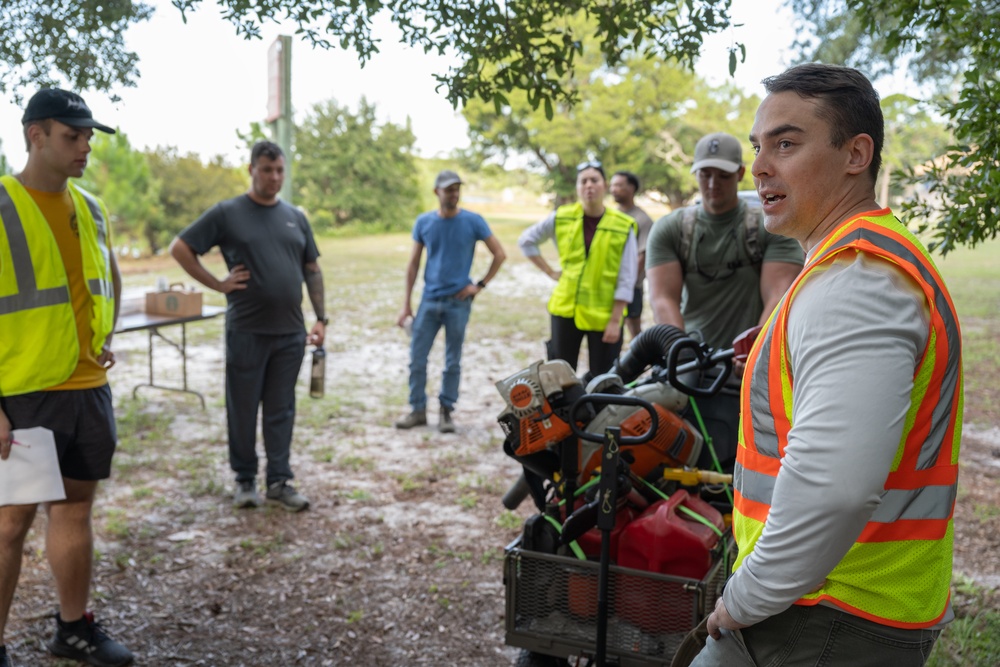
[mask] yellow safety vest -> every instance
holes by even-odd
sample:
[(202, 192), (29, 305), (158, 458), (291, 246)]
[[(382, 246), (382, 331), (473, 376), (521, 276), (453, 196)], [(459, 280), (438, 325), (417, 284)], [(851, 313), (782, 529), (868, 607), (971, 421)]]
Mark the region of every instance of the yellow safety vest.
[(963, 395), (960, 325), (950, 295), (923, 245), (886, 209), (860, 214), (842, 224), (823, 241), (769, 319), (750, 353), (743, 378), (733, 524), (739, 552), (734, 571), (754, 549), (768, 515), (773, 491), (792, 427), (794, 372), (787, 346), (787, 320), (790, 306), (807, 275), (842, 251), (860, 251), (888, 260), (910, 277), (924, 293), (930, 316), (929, 338), (914, 375), (910, 407), (882, 500), (854, 545), (828, 576), (823, 588), (796, 601), (798, 605), (815, 605), (823, 600), (848, 612), (888, 626), (913, 629), (933, 626), (943, 618), (949, 602), (953, 546), (953, 512), (956, 495)]
[[(37, 205), (22, 185), (13, 176), (2, 176), (0, 180), (0, 395), (9, 396), (47, 389), (65, 381), (75, 370), (80, 354), (75, 317), (71, 301), (68, 278), (55, 237)], [(94, 354), (98, 356), (114, 326), (114, 301), (107, 230), (107, 213), (101, 201), (70, 183), (69, 189), (75, 209), (80, 238), (85, 281), (93, 301), (91, 324), (94, 333), (92, 341)]]
[(574, 319), (575, 326), (581, 331), (603, 331), (608, 324), (614, 304), (614, 295), (623, 251), (631, 229), (637, 236), (637, 226), (632, 218), (616, 210), (606, 209), (597, 227), (588, 252), (585, 248), (583, 230), (583, 209), (580, 203), (558, 207), (555, 219), (555, 234), (561, 266), (561, 276), (548, 302), (548, 310), (553, 315)]

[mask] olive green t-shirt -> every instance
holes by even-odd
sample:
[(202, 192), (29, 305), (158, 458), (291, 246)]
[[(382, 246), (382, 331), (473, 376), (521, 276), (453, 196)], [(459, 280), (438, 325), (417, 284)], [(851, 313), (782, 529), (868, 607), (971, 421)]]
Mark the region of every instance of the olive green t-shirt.
[[(699, 331), (706, 343), (714, 347), (729, 348), (736, 336), (757, 324), (763, 308), (759, 285), (760, 265), (753, 266), (746, 245), (745, 211), (747, 204), (741, 201), (732, 211), (719, 215), (708, 214), (699, 206), (691, 240), (689, 256), (683, 267), (684, 275), (681, 309), (687, 332)], [(683, 209), (679, 209), (659, 219), (651, 230), (646, 249), (646, 269), (675, 261), (680, 261)], [(757, 242), (765, 262), (787, 262), (803, 264), (804, 254), (797, 240), (770, 234), (760, 222)]]

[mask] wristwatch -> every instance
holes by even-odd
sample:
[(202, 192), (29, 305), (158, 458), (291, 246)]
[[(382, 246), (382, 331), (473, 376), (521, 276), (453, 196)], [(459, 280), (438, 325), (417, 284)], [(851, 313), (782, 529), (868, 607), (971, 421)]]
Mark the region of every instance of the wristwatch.
[(329, 317), (318, 318), (318, 322), (320, 322), (325, 325), (323, 326), (328, 326), (329, 324)]
[(486, 284), (483, 280), (479, 280), (476, 284), (480, 289), (484, 289), (486, 288)]

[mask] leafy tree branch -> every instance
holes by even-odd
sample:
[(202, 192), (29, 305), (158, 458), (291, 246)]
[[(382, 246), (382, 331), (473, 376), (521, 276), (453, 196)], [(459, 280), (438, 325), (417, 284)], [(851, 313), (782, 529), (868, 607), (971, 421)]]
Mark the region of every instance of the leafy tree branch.
[[(612, 66), (631, 54), (694, 65), (705, 36), (727, 28), (730, 0), (436, 0), (236, 0), (172, 0), (184, 19), (204, 5), (215, 6), (240, 36), (248, 39), (261, 38), (263, 24), (280, 22), (293, 25), (297, 37), (315, 47), (354, 50), (363, 66), (379, 49), (379, 39), (372, 34), (374, 17), (385, 12), (400, 31), (402, 41), (424, 51), (453, 56), (458, 64), (434, 76), (450, 102), (456, 107), (473, 98), (504, 104), (509, 93), (523, 89), (532, 108), (542, 107), (550, 118), (556, 101), (573, 101), (576, 91), (563, 85), (563, 74), (571, 73), (583, 50), (583, 37), (558, 20), (581, 12), (594, 21), (597, 49)], [(51, 84), (62, 78), (78, 89), (110, 90), (115, 84), (133, 86), (138, 76), (137, 55), (126, 48), (122, 36), (130, 25), (149, 18), (153, 10), (146, 4), (129, 0), (10, 0), (0, 15), (0, 91), (17, 91), (30, 84)], [(731, 70), (745, 54), (741, 44), (732, 45)]]

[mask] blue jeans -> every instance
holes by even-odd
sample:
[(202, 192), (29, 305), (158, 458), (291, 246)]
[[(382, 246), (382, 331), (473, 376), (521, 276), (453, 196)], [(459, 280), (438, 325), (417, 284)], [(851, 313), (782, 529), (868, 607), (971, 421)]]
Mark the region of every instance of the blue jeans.
[(919, 667), (925, 663), (939, 634), (938, 630), (906, 630), (883, 625), (822, 605), (805, 607), (793, 605), (788, 610), (742, 630), (734, 632), (723, 631), (722, 639), (717, 641), (709, 637), (706, 646), (689, 666), (694, 667), (775, 667), (808, 665), (812, 667)]
[(426, 389), (428, 356), (439, 329), (443, 326), (445, 330), (445, 363), (439, 397), (442, 408), (452, 409), (458, 398), (461, 373), (461, 359), (465, 333), (471, 310), (472, 298), (460, 300), (453, 297), (442, 297), (422, 300), (413, 323), (409, 383), (409, 402), (414, 410), (425, 410), (427, 402)]

